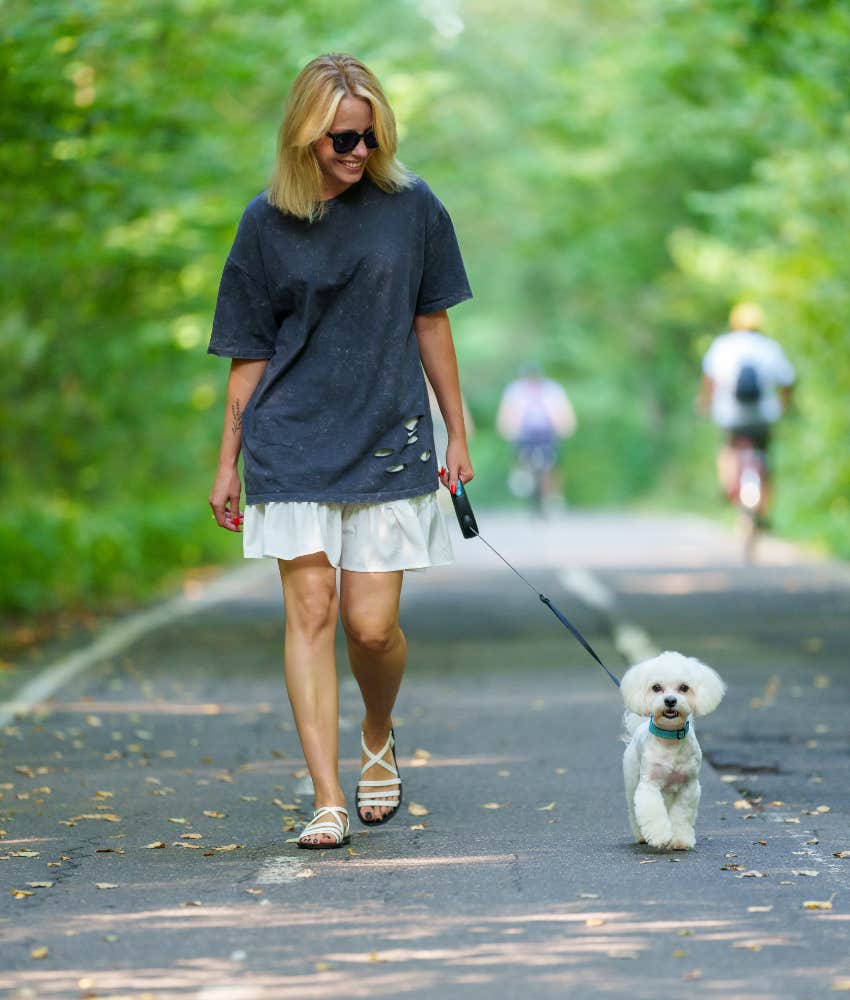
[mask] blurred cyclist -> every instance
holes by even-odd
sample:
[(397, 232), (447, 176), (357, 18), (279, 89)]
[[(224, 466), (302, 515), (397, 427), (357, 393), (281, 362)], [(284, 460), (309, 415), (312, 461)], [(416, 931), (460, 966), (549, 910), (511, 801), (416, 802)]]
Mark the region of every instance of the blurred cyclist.
[[(717, 456), (718, 479), (729, 500), (736, 500), (739, 469), (739, 456), (741, 448), (750, 447), (764, 453), (767, 471), (766, 455), (769, 447), (771, 425), (778, 420), (789, 403), (795, 376), (794, 368), (777, 342), (761, 333), (764, 315), (758, 305), (745, 302), (734, 306), (729, 318), (729, 331), (716, 338), (703, 358), (700, 400), (704, 409), (725, 433), (726, 443)], [(759, 513), (763, 514), (768, 502), (768, 491), (766, 487)]]
[(515, 447), (519, 466), (512, 472), (509, 484), (515, 494), (532, 498), (541, 506), (563, 499), (560, 480), (556, 471), (560, 443), (574, 433), (577, 424), (574, 410), (564, 389), (556, 382), (543, 376), (540, 366), (534, 362), (526, 362), (520, 369), (519, 378), (508, 385), (502, 396), (497, 417), (497, 428), (502, 436)]

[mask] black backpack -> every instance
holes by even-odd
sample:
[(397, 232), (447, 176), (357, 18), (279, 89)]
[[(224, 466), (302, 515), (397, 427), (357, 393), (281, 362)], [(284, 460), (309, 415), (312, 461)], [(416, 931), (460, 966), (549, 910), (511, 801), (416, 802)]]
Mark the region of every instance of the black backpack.
[(752, 363), (744, 363), (740, 367), (736, 381), (734, 394), (737, 401), (746, 404), (753, 404), (760, 400), (762, 393), (762, 386), (757, 368)]

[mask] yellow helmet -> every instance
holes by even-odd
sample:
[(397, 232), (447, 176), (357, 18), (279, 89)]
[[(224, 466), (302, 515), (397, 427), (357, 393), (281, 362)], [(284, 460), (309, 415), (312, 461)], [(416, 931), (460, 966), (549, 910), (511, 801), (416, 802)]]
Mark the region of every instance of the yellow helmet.
[(731, 330), (741, 330), (758, 331), (762, 329), (764, 321), (763, 312), (757, 304), (749, 302), (742, 302), (735, 305), (731, 311), (729, 318), (729, 325)]

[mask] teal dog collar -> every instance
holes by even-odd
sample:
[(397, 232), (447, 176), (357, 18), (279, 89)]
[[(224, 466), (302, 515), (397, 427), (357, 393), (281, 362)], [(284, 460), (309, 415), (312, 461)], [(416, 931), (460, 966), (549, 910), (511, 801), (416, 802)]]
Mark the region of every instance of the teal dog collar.
[(684, 728), (673, 731), (664, 730), (655, 725), (654, 720), (650, 716), (649, 723), (649, 731), (655, 735), (665, 739), (674, 740), (680, 740), (685, 739), (689, 731), (689, 720), (686, 720)]

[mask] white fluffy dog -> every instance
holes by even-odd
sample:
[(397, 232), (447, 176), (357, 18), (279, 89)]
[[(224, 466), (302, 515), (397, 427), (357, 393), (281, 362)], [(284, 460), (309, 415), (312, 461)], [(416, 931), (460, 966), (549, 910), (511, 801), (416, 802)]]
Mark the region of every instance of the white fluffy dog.
[(628, 669), (622, 680), (621, 691), (626, 708), (624, 718), (626, 747), (623, 764), (630, 823), (636, 842), (674, 850), (687, 850), (695, 846), (694, 827), (700, 795), (699, 772), (702, 756), (690, 717), (710, 713), (718, 706), (725, 692), (725, 684), (714, 670), (694, 658), (668, 651)]

